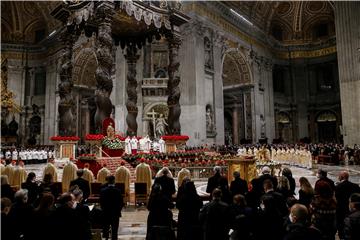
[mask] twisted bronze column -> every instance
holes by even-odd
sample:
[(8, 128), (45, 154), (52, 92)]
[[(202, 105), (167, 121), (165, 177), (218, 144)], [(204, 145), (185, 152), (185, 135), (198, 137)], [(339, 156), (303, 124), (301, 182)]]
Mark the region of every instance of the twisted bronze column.
[(128, 124), (127, 135), (130, 136), (136, 136), (137, 134), (137, 124), (136, 120), (138, 112), (137, 103), (137, 92), (136, 67), (136, 63), (139, 58), (139, 55), (137, 55), (137, 50), (136, 46), (128, 46), (127, 48), (125, 57), (127, 61), (128, 66), (127, 79), (128, 83), (127, 84), (127, 92), (128, 98), (126, 104), (127, 109), (128, 113), (126, 118), (127, 126)]
[(98, 20), (98, 31), (96, 45), (97, 46), (96, 53), (98, 64), (95, 75), (97, 83), (97, 89), (95, 92), (95, 102), (97, 107), (95, 115), (95, 124), (97, 132), (101, 132), (102, 128), (102, 124), (104, 119), (110, 117), (112, 110), (112, 104), (110, 99), (110, 95), (112, 91), (113, 85), (111, 75), (113, 64), (113, 48), (112, 31), (111, 27), (112, 23), (112, 17), (114, 13), (114, 3), (110, 1), (104, 1), (100, 2), (96, 9), (96, 16)]
[(180, 84), (179, 67), (180, 64), (179, 59), (178, 52), (181, 41), (179, 37), (173, 35), (168, 38), (169, 54), (169, 62), (168, 73), (169, 77), (168, 84), (168, 98), (167, 102), (169, 110), (168, 119), (168, 127), (170, 135), (180, 135), (181, 131), (181, 128), (179, 120), (181, 112), (179, 101), (180, 97), (180, 93), (179, 82)]
[(58, 86), (58, 90), (60, 98), (58, 106), (59, 119), (58, 132), (60, 136), (73, 136), (75, 133), (75, 124), (74, 117), (72, 111), (73, 106), (74, 108), (74, 102), (72, 94), (73, 83), (72, 78), (72, 68), (73, 68), (71, 60), (72, 60), (73, 47), (74, 41), (74, 37), (70, 31), (65, 31), (62, 37), (62, 40), (65, 46), (60, 71), (60, 82)]

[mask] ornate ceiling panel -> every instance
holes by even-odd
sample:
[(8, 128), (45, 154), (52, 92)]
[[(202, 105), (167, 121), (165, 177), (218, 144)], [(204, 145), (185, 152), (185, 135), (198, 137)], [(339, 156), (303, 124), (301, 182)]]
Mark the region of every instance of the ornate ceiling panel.
[(35, 2), (29, 1), (1, 1), (1, 21), (2, 29), (1, 33), (3, 42), (12, 43), (16, 42), (20, 42), (35, 43), (35, 31), (44, 31), (43, 35), (49, 34), (59, 24), (54, 18), (50, 16), (50, 11), (60, 3), (56, 1), (39, 1)]
[[(310, 41), (317, 40), (318, 36), (316, 26), (323, 24), (322, 28), (327, 28), (323, 37), (325, 38), (335, 35), (334, 24), (334, 15), (332, 7), (329, 2), (325, 1), (244, 1), (223, 1), (224, 4), (237, 12), (266, 33), (273, 36), (286, 43), (306, 43)], [(274, 32), (278, 31), (274, 36)]]

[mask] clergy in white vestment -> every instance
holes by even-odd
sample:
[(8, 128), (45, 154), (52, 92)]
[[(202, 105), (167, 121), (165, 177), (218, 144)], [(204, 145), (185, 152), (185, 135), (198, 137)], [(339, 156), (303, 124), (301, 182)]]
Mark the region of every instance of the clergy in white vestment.
[(22, 161), (20, 164), (14, 167), (13, 175), (12, 186), (16, 186), (20, 189), (21, 188), (21, 184), (26, 181), (27, 174), (23, 166), (24, 165)]
[(13, 185), (13, 181), (14, 167), (16, 163), (15, 161), (11, 161), (13, 162), (7, 165), (6, 166), (4, 172), (4, 176), (5, 174), (8, 178), (9, 184), (12, 185)]
[(161, 137), (158, 142), (159, 144), (159, 152), (162, 153), (166, 153), (166, 146), (165, 142), (162, 137)]
[(127, 136), (125, 140), (125, 153), (127, 154), (131, 154), (131, 142), (130, 144), (131, 139), (130, 136)]
[(15, 149), (12, 153), (12, 160), (13, 160), (17, 161), (18, 159), (18, 151)]
[(131, 154), (137, 154), (138, 145), (138, 141), (136, 137), (134, 136), (133, 136), (130, 141), (131, 149)]

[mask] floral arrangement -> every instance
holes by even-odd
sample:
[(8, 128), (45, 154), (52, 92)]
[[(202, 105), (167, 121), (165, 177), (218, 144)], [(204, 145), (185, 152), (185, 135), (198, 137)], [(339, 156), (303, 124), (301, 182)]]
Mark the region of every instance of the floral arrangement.
[(189, 136), (183, 135), (164, 135), (166, 136), (162, 136), (162, 139), (166, 141), (168, 140), (173, 141), (181, 140), (183, 141), (187, 141), (189, 138)]
[(82, 154), (77, 158), (80, 160), (96, 160), (96, 155), (94, 154)]
[(99, 134), (88, 134), (85, 136), (85, 140), (90, 141), (96, 141), (103, 140), (104, 136), (105, 135)]
[(49, 139), (52, 141), (78, 141), (81, 139), (77, 136), (54, 136)]
[(119, 149), (123, 149), (124, 147), (124, 143), (120, 138), (116, 137), (113, 139), (111, 139), (107, 137), (105, 137), (102, 142), (102, 145), (108, 148), (108, 149), (112, 149), (114, 150)]

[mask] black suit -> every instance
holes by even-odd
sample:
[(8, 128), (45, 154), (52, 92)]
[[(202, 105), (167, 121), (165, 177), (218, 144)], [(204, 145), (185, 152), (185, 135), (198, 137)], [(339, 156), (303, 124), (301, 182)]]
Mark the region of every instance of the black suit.
[(119, 219), (121, 216), (121, 211), (124, 205), (122, 194), (120, 190), (113, 185), (109, 185), (101, 189), (100, 196), (100, 204), (103, 211), (104, 218), (103, 237), (108, 238), (108, 234), (109, 226), (111, 226), (112, 230), (112, 238), (113, 240), (118, 239), (117, 235), (119, 224)]
[(230, 185), (230, 190), (232, 197), (238, 194), (240, 194), (245, 195), (248, 191), (247, 181), (242, 179), (239, 176), (238, 178), (234, 178), (236, 179), (232, 181)]
[(258, 179), (258, 187), (262, 189), (263, 192), (263, 185), (265, 180), (270, 179), (272, 182), (274, 190), (275, 189), (277, 189), (278, 182), (276, 177), (273, 176), (269, 174), (265, 174), (261, 175)]
[(273, 191), (270, 191), (266, 193), (262, 196), (266, 196), (265, 195), (273, 197), (274, 201), (274, 202), (276, 205), (276, 207), (279, 212), (283, 217), (287, 215), (288, 213), (288, 209), (286, 205), (286, 202), (284, 197), (281, 193)]
[(336, 212), (337, 222), (337, 227), (341, 238), (343, 235), (344, 221), (345, 217), (349, 214), (349, 200), (350, 196), (354, 193), (360, 193), (360, 186), (349, 181), (345, 180), (337, 185), (335, 189), (335, 194), (337, 202), (337, 208)]
[(172, 196), (176, 191), (175, 187), (174, 180), (166, 175), (162, 175), (164, 176), (157, 177), (153, 183), (160, 184), (162, 189), (162, 193), (171, 201), (172, 201)]
[(86, 180), (82, 178), (78, 178), (70, 182), (70, 189), (73, 186), (77, 185), (83, 192), (83, 198), (86, 199), (88, 198), (90, 194), (90, 190), (89, 181)]
[(215, 188), (219, 187), (220, 183), (220, 180), (222, 177), (220, 173), (215, 173), (215, 175), (209, 178), (208, 181), (206, 191), (208, 193), (212, 194), (212, 192)]

